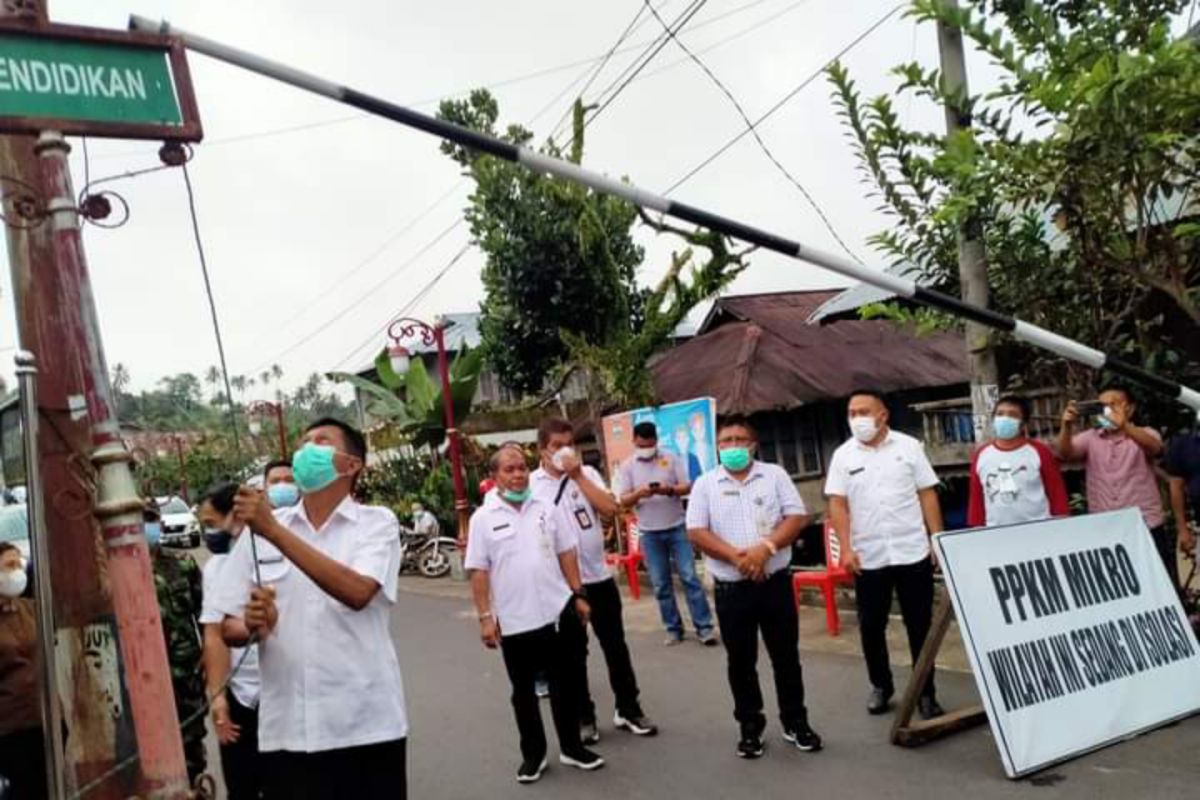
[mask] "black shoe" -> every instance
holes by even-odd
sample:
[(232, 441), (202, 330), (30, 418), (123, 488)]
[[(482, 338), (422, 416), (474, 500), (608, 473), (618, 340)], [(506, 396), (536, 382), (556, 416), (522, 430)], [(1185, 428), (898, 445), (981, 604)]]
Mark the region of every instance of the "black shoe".
[(614, 713), (614, 725), (619, 729), (624, 729), (638, 736), (652, 736), (656, 735), (658, 731), (657, 726), (648, 719), (644, 714), (640, 713), (628, 717), (622, 716), (620, 712)]
[(933, 696), (921, 696), (918, 701), (918, 711), (923, 720), (928, 720), (943, 716), (946, 712), (944, 710)]
[(595, 720), (581, 722), (580, 731), (580, 739), (582, 744), (587, 745), (592, 745), (597, 744), (600, 740), (600, 735)]
[(869, 714), (876, 715), (885, 713), (889, 708), (892, 695), (892, 691), (878, 688), (874, 688), (870, 693), (867, 704), (867, 710)]
[(737, 746), (736, 753), (740, 758), (749, 759), (757, 759), (763, 755), (765, 747), (760, 733), (756, 733), (748, 730), (743, 730), (741, 738)]
[(807, 723), (805, 722), (784, 727), (783, 738), (794, 745), (798, 749), (808, 752), (813, 752), (821, 750), (823, 745), (820, 737)]
[(604, 765), (604, 759), (597, 754), (585, 748), (581, 747), (578, 751), (566, 752), (560, 753), (560, 761), (563, 765), (575, 767), (586, 771), (590, 771), (598, 769)]
[(547, 766), (547, 761), (544, 756), (538, 761), (527, 760), (522, 763), (517, 772), (517, 781), (521, 783), (533, 783), (540, 779)]

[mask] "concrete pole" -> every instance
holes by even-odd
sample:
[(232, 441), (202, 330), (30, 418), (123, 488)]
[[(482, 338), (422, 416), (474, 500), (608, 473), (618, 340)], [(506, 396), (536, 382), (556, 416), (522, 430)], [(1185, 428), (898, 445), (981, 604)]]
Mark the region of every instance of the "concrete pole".
[[(69, 147), (61, 135), (49, 131), (40, 136), (0, 136), (0, 174), (20, 346), (37, 357), (38, 435), (36, 451), (27, 453), (42, 478), (40, 493), (49, 552), (54, 629), (39, 632), (55, 641), (58, 692), (67, 736), (64, 757), (64, 782), (72, 793), (86, 788), (88, 800), (185, 797), (188, 791), (181, 739), (148, 553), (141, 528), (141, 505), (128, 465), (129, 455), (120, 439), (83, 251), (67, 159)], [(0, 2), (0, 17), (18, 19), (32, 27), (48, 23), (47, 3), (27, 0), (21, 3)]]
[[(975, 440), (980, 443), (985, 439), (992, 408), (998, 396), (998, 374), (993, 335), (989, 327), (973, 321), (965, 321), (965, 329)], [(958, 261), (961, 297), (964, 301), (982, 307), (989, 306), (989, 291), (982, 229), (979, 220), (971, 219), (958, 230)], [(938, 37), (940, 63), (945, 91), (950, 97), (967, 98), (968, 88), (962, 35), (960, 29), (938, 22)], [(947, 136), (971, 127), (970, 113), (948, 100), (945, 109)], [(957, 9), (957, 0), (941, 0), (944, 7)]]

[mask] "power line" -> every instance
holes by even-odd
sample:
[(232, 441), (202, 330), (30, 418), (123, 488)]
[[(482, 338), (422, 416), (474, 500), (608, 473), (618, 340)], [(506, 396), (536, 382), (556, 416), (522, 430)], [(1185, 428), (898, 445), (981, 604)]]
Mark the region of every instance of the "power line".
[(335, 370), (341, 369), (361, 353), (372, 341), (376, 341), (381, 332), (385, 331), (393, 319), (404, 316), (431, 292), (434, 287), (442, 280), (449, 271), (471, 248), (472, 244), (468, 242), (436, 273), (433, 278), (396, 313), (389, 316), (388, 321), (383, 327), (374, 329), (367, 339), (366, 339), (336, 363)]
[(236, 414), (233, 403), (231, 385), (216, 305), (209, 274), (198, 218), (194, 193), (186, 160), (181, 166), (185, 184), (191, 222), (213, 326), (226, 394), (226, 403), (229, 413), (229, 420), (235, 451), (240, 459), (241, 451)]
[(282, 351), (250, 370), (252, 373), (272, 364), (288, 355), (310, 341), (350, 312), (360, 303), (366, 300), (388, 283), (395, 279), (406, 269), (464, 222), (463, 218), (459, 217), (406, 261), (382, 279), (322, 323), (312, 331), (296, 341)]
[(669, 195), (727, 152), (730, 148), (772, 116), (805, 88), (824, 73), (828, 67), (844, 56), (872, 34), (907, 4), (902, 2), (896, 5), (823, 64), (820, 68), (802, 81), (762, 115), (752, 122), (748, 127), (737, 134), (666, 189), (662, 194)]
[(742, 105), (730, 90), (705, 63), (674, 34), (659, 14), (650, 4), (649, 0), (643, 0), (643, 7), (647, 8), (675, 44), (697, 65), (728, 99), (747, 126), (763, 153), (784, 177), (799, 191), (816, 213), (828, 231), (843, 250), (856, 261), (863, 263), (860, 257), (852, 251), (835, 228), (825, 212), (805, 186), (782, 164), (767, 145), (756, 129)]

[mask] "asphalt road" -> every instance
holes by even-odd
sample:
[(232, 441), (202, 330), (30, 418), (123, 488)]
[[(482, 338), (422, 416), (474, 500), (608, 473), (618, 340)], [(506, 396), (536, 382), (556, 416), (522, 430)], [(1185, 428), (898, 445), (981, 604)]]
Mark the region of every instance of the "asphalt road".
[[(694, 642), (675, 648), (662, 647), (662, 634), (643, 627), (628, 634), (646, 710), (662, 727), (659, 737), (643, 740), (612, 729), (610, 717), (601, 727), (602, 741), (595, 749), (609, 761), (605, 768), (593, 774), (558, 766), (547, 704), (542, 705), (552, 752), (551, 768), (539, 784), (521, 787), (514, 778), (519, 756), (501, 656), (481, 648), (470, 602), (431, 585), (425, 590), (418, 579), (406, 582), (392, 625), (405, 679), (411, 724), (409, 747), (410, 796), (416, 798), (527, 798), (533, 796), (587, 798), (727, 798), (862, 797), (881, 798), (950, 797), (986, 800), (993, 798), (1179, 798), (1200, 796), (1200, 717), (1014, 781), (1007, 780), (989, 730), (984, 726), (917, 749), (899, 749), (886, 742), (892, 717), (870, 717), (864, 712), (865, 680), (859, 657), (817, 651), (801, 640), (812, 723), (826, 741), (823, 753), (803, 754), (782, 742), (776, 719), (769, 724), (767, 756), (757, 762), (735, 758), (736, 731), (725, 677), (723, 649), (704, 649)], [(939, 696), (948, 709), (977, 701), (970, 675), (947, 671), (940, 676)], [(612, 701), (598, 651), (591, 660), (593, 689), (602, 719), (611, 712)], [(769, 714), (774, 705), (768, 670), (763, 681)]]

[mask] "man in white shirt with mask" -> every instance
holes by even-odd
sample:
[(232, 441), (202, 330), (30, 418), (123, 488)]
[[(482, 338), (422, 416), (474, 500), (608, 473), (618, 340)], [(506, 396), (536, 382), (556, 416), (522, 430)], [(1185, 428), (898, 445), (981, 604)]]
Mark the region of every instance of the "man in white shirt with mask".
[(255, 534), (239, 536), (221, 573), (211, 606), (224, 615), (223, 636), (232, 647), (258, 641), (262, 682), (259, 724), (259, 746), (264, 776), (264, 796), (270, 800), (340, 800), (349, 794), (358, 800), (406, 798), (406, 746), (408, 727), (400, 669), (389, 631), (389, 617), (397, 597), (400, 549), (398, 520), (388, 508), (358, 505), (350, 494), (366, 462), (366, 442), (361, 433), (338, 419), (324, 418), (310, 425), (293, 460), (294, 477), (303, 497), (297, 505), (273, 510), (264, 493), (243, 486), (235, 499), (235, 519)]
[(537, 499), (530, 490), (528, 466), (519, 444), (502, 444), (490, 461), (496, 485), (471, 518), (464, 566), (470, 571), (474, 601), (479, 618), (481, 639), (486, 648), (501, 650), (512, 689), (511, 700), (518, 729), (522, 759), (516, 778), (521, 783), (535, 783), (547, 767), (547, 743), (534, 684), (539, 673), (547, 676), (552, 714), (559, 741), (561, 763), (588, 771), (604, 766), (604, 759), (584, 747), (580, 740), (579, 714), (575, 695), (565, 688), (568, 655), (563, 629), (582, 627), (591, 611), (580, 579), (576, 537), (562, 523), (561, 514), (550, 504)]
[[(639, 691), (624, 633), (620, 593), (605, 560), (602, 518), (611, 518), (619, 512), (619, 506), (597, 471), (581, 462), (573, 447), (574, 433), (572, 425), (562, 418), (548, 417), (539, 424), (538, 441), (541, 465), (529, 478), (534, 496), (558, 510), (564, 525), (577, 542), (581, 577), (591, 609), (591, 623), (604, 655), (615, 700), (614, 726), (640, 736), (653, 736), (658, 728), (645, 715), (639, 703)], [(583, 744), (594, 744), (599, 741), (599, 731), (587, 677), (587, 627), (563, 624), (571, 667), (567, 675), (568, 690), (574, 692), (580, 712)]]
[[(944, 529), (936, 488), (939, 481), (919, 441), (888, 426), (889, 414), (882, 393), (867, 388), (850, 395), (847, 420), (853, 437), (837, 449), (830, 463), (825, 490), (829, 500), (828, 513), (841, 544), (841, 565), (855, 575), (855, 588), (862, 648), (872, 688), (866, 705), (870, 714), (882, 714), (888, 709), (894, 690), (886, 634), (893, 593), (897, 594), (914, 665), (932, 624), (934, 555), (928, 538)], [(919, 700), (918, 709), (925, 720), (944, 714), (937, 702), (932, 673)]]

